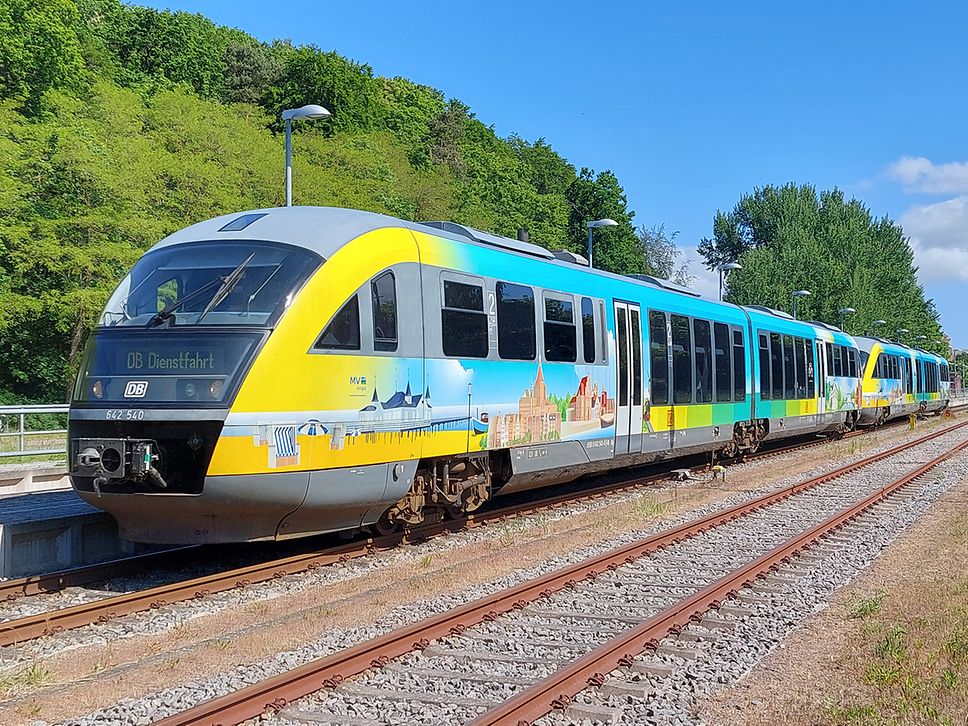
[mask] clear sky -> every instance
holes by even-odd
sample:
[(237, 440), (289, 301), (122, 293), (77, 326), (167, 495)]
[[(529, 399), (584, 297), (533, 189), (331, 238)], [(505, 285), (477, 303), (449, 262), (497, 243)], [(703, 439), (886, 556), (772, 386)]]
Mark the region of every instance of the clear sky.
[(901, 222), (914, 242), (921, 281), (941, 312), (942, 324), (957, 348), (968, 344), (968, 1), (862, 0), (800, 4), (769, 2), (572, 2), (568, 0), (493, 0), (481, 3), (378, 0), (268, 3), (249, 0), (150, 0), (146, 5), (201, 13), (222, 24), (238, 27), (261, 39), (289, 38), (296, 44), (310, 43), (371, 65), (378, 75), (406, 77), (464, 101), (503, 137), (515, 133), (531, 141), (542, 136), (575, 165), (614, 170), (624, 187), (638, 224), (666, 223), (692, 261), (698, 289), (715, 294), (715, 280), (699, 266), (694, 244), (711, 233), (713, 212), (730, 208), (754, 186), (791, 181), (841, 189), (865, 202), (876, 216), (887, 215)]

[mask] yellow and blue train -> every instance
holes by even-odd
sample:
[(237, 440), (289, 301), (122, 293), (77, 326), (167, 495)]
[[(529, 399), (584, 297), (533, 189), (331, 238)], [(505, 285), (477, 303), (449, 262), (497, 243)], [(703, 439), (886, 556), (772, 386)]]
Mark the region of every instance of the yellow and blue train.
[(141, 258), (113, 294), (86, 348), (69, 416), (71, 477), (78, 495), (116, 517), (123, 537), (142, 542), (218, 542), (281, 538), (371, 526), (381, 531), (473, 510), (495, 496), (576, 478), (586, 473), (700, 452), (735, 455), (782, 436), (841, 431), (915, 410), (942, 407), (947, 397), (947, 368), (942, 358), (874, 339), (856, 339), (830, 325), (798, 321), (779, 311), (713, 302), (668, 281), (589, 269), (583, 258), (447, 222), (413, 223), (363, 211), (294, 206), (232, 214), (190, 226), (159, 242)]

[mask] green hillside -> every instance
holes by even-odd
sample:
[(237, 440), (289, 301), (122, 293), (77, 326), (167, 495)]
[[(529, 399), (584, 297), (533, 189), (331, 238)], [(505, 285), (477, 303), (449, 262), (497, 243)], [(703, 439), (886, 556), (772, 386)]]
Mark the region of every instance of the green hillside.
[(449, 219), (514, 237), (522, 226), (539, 245), (583, 251), (586, 220), (609, 216), (621, 223), (596, 246), (596, 264), (617, 271), (650, 271), (619, 181), (610, 172), (579, 171), (542, 140), (502, 139), (461, 102), (406, 79), (376, 77), (370, 68), (331, 52), (279, 42), (265, 44), (240, 31), (218, 26), (200, 15), (162, 12), (109, 0), (0, 0), (0, 401), (63, 401), (80, 349), (110, 290), (146, 248), (168, 233), (196, 221), (236, 210), (278, 205), (284, 202), (281, 110), (315, 101), (333, 112), (331, 120), (297, 125), (294, 141), (294, 203), (345, 206), (391, 214), (408, 219)]

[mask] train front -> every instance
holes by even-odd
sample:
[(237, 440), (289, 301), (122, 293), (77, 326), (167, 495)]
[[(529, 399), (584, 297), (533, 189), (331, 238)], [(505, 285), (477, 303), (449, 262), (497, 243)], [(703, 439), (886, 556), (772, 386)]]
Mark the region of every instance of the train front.
[(160, 244), (142, 257), (112, 295), (86, 347), (74, 390), (69, 420), (69, 457), (73, 487), (82, 498), (116, 517), (122, 537), (145, 542), (209, 542), (273, 537), (280, 518), (299, 505), (306, 487), (279, 481), (272, 487), (244, 477), (208, 477), (208, 467), (231, 403), (248, 369), (297, 292), (323, 260), (314, 252), (288, 244), (231, 239)]

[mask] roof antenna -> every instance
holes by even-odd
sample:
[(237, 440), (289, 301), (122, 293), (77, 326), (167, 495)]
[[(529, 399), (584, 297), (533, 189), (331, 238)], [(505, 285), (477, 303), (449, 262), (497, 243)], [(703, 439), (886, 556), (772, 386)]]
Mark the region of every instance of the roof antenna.
[(517, 240), (523, 242), (529, 242), (529, 233), (526, 227), (520, 227), (517, 232)]

